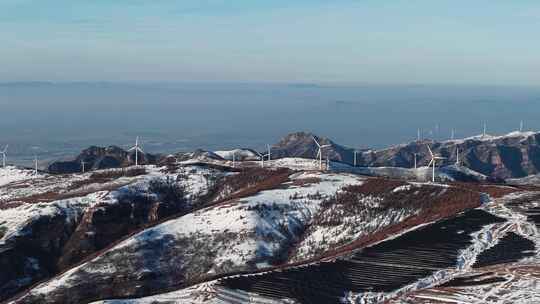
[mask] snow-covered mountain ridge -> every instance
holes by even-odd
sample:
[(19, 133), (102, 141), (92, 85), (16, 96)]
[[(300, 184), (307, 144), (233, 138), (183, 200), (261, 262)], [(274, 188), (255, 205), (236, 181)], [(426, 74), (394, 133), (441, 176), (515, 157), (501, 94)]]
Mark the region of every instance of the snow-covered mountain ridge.
[[(487, 184), (488, 178), (471, 170), (457, 166), (447, 166), (436, 170), (438, 183), (425, 183), (428, 168), (356, 167), (332, 160), (320, 170), (319, 163), (314, 159), (285, 157), (262, 161), (249, 155), (234, 160), (226, 150), (216, 153), (195, 153), (160, 164), (59, 175), (9, 167), (0, 171), (4, 181), (0, 188), (0, 265), (4, 271), (0, 275), (0, 299), (15, 303), (87, 303), (104, 299), (143, 297), (177, 290), (183, 296), (173, 301), (194, 301), (192, 291), (213, 301), (219, 299), (227, 303), (244, 292), (246, 297), (258, 297), (249, 290), (231, 290), (231, 277), (253, 276), (297, 269), (320, 271), (325, 263), (344, 260), (342, 266), (363, 263), (362, 250), (375, 250), (424, 232), (439, 229), (444, 221), (472, 221), (474, 228), (463, 241), (458, 230), (452, 235), (455, 248), (444, 263), (427, 267), (426, 277), (433, 271), (444, 271), (454, 260), (475, 239), (472, 235), (500, 221), (490, 216), (505, 216), (481, 205), (493, 198), (516, 192), (532, 193), (534, 186)], [(388, 299), (395, 294), (385, 293), (370, 296), (354, 295), (355, 299)], [(463, 218), (470, 211), (478, 208), (485, 213)], [(398, 284), (406, 284), (419, 276), (410, 274)], [(270, 292), (265, 301), (275, 301)], [(289, 300), (303, 302), (303, 296)]]

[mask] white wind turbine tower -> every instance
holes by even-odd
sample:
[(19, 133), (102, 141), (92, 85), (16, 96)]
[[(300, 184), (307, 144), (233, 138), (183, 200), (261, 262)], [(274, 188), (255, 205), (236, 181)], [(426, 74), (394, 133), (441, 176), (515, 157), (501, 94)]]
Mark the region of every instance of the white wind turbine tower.
[(487, 124), (488, 123), (484, 122), (483, 129), (483, 136), (481, 137), (486, 137), (487, 131)]
[(330, 162), (328, 156), (326, 159), (326, 170), (328, 171), (330, 167)]
[(135, 166), (138, 166), (138, 154), (139, 152), (144, 153), (144, 152), (140, 147), (139, 142), (139, 138), (137, 135), (135, 146), (134, 146), (127, 151), (135, 151)]
[(428, 144), (427, 147), (431, 157), (431, 160), (429, 164), (428, 165), (428, 170), (431, 165), (433, 167), (432, 174), (432, 181), (434, 184), (435, 180), (435, 175), (436, 161), (446, 159), (446, 158), (440, 156), (433, 153)]
[(454, 140), (455, 138), (455, 129), (452, 129), (451, 132), (451, 140)]
[(460, 165), (459, 154), (459, 147), (456, 147), (456, 165), (458, 166)]
[(34, 157), (34, 166), (35, 164), (34, 171), (34, 175), (38, 175), (38, 158), (36, 154)]
[(421, 139), (421, 131), (419, 127), (417, 130), (417, 141), (420, 141)]
[(414, 169), (417, 169), (417, 153), (414, 153)]
[(322, 157), (322, 149), (331, 146), (330, 144), (324, 145), (321, 146), (314, 136), (312, 136), (312, 137), (314, 141), (318, 147), (318, 151), (317, 156), (319, 159), (319, 166), (320, 170), (323, 170)]
[(267, 153), (268, 161), (272, 160), (271, 159), (271, 148), (269, 144), (265, 145), (267, 146)]
[(519, 131), (522, 132), (523, 132), (524, 126), (524, 122), (522, 119), (520, 122), (520, 127)]
[(2, 164), (5, 169), (6, 165), (7, 152), (9, 145), (6, 145), (4, 149), (1, 152), (0, 150), (0, 154), (2, 154)]
[(236, 152), (237, 151), (233, 150), (232, 155), (232, 167), (235, 168), (236, 166)]
[(83, 160), (81, 160), (82, 173), (85, 173), (85, 166), (86, 162)]
[(358, 151), (355, 150), (354, 153), (354, 167), (358, 166), (357, 165), (357, 157)]

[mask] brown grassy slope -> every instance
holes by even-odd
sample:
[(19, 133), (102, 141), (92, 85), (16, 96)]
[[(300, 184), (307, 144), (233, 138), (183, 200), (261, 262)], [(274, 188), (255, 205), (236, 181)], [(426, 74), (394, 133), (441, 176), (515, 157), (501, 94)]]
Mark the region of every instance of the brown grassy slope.
[[(357, 248), (364, 247), (384, 239), (392, 235), (422, 224), (450, 217), (465, 210), (478, 207), (481, 203), (481, 196), (479, 192), (463, 188), (452, 187), (446, 188), (433, 185), (411, 186), (410, 189), (395, 192), (391, 190), (407, 184), (403, 181), (381, 178), (371, 178), (360, 185), (348, 186), (331, 198), (323, 202), (321, 211), (314, 219), (307, 232), (316, 230), (318, 226), (335, 226), (340, 225), (343, 214), (354, 215), (365, 211), (365, 206), (359, 202), (367, 196), (377, 197), (381, 199), (378, 206), (369, 211), (373, 217), (397, 209), (405, 208), (417, 211), (417, 213), (398, 223), (393, 224), (373, 233), (346, 244), (339, 244), (333, 249), (319, 254), (314, 260), (336, 256)], [(332, 206), (337, 212), (324, 212)], [(297, 248), (293, 248), (290, 253), (291, 258)], [(334, 207), (339, 204), (339, 209)]]

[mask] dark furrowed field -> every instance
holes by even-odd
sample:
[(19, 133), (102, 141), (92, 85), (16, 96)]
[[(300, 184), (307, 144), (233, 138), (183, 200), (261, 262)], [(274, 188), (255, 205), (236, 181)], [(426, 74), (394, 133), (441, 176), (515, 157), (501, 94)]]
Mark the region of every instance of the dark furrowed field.
[(416, 230), (357, 252), (348, 258), (334, 261), (316, 264), (305, 267), (282, 270), (260, 275), (245, 276), (223, 279), (220, 283), (223, 287), (255, 293), (262, 296), (275, 299), (290, 298), (306, 304), (318, 304), (341, 303), (341, 299), (350, 291), (357, 293), (368, 292), (389, 292), (405, 286), (430, 275), (438, 270), (456, 265), (459, 252), (469, 246), (472, 240), (471, 233), (478, 231), (486, 225), (505, 221), (500, 218), (480, 210), (471, 210), (454, 217)]
[(503, 237), (496, 245), (481, 253), (477, 258), (477, 260), (473, 266), (475, 268), (485, 267), (488, 266), (506, 263), (515, 262), (525, 257), (534, 256), (535, 244), (534, 242), (512, 232), (510, 232)]
[(526, 211), (527, 216), (527, 220), (536, 224), (537, 228), (540, 229), (540, 207), (533, 207)]

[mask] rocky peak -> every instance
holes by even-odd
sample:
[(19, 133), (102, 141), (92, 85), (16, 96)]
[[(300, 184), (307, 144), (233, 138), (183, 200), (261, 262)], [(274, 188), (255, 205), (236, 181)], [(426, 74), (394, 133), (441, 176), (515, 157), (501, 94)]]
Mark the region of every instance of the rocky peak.
[[(65, 173), (73, 173), (82, 171), (82, 163), (85, 162), (85, 171), (93, 170), (124, 167), (135, 164), (135, 152), (128, 152), (117, 146), (100, 147), (98, 146), (91, 146), (80, 153), (79, 155), (72, 159), (55, 161), (50, 164), (47, 169), (49, 172), (58, 174)], [(138, 164), (152, 164), (156, 163), (158, 156), (147, 153), (138, 153)]]
[(331, 140), (325, 137), (322, 137), (312, 133), (306, 132), (296, 132), (287, 135), (271, 148), (272, 158), (289, 157), (316, 158), (318, 151), (318, 147), (314, 140), (314, 138), (318, 141), (320, 145), (331, 145), (323, 150), (323, 159), (330, 158), (331, 160), (338, 161), (347, 162), (352, 160), (352, 156), (353, 150), (342, 146), (335, 143)]

